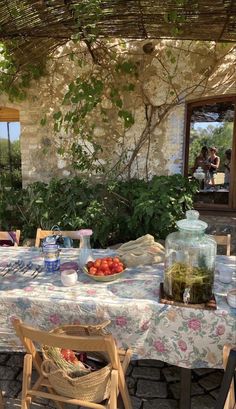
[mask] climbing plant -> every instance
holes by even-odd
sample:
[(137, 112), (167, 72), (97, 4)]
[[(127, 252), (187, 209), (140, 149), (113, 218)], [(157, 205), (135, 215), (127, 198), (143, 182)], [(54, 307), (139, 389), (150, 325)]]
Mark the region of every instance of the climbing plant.
[(1, 42), (0, 45), (0, 93), (6, 93), (8, 96), (10, 101), (21, 101), (27, 98), (27, 92), (33, 80), (37, 80), (46, 74), (46, 60), (42, 60), (34, 62), (28, 62), (24, 64), (17, 58), (13, 51), (16, 48), (18, 51), (18, 40), (11, 40), (13, 41)]
[[(114, 39), (106, 40), (99, 38), (98, 24), (101, 19), (102, 9), (101, 0), (89, 0), (70, 5), (69, 10), (76, 24), (76, 30), (71, 37), (72, 43), (66, 45), (64, 60), (61, 53), (53, 53), (54, 49), (50, 48), (52, 60), (65, 65), (70, 65), (70, 79), (63, 98), (53, 112), (54, 132), (58, 137), (56, 143), (58, 153), (67, 159), (79, 172), (98, 173), (104, 177), (126, 177), (139, 176), (144, 173), (149, 178), (150, 153), (154, 141), (161, 154), (161, 143), (156, 133), (157, 127), (161, 126), (173, 110), (193, 94), (199, 97), (221, 89), (223, 82), (225, 89), (232, 79), (233, 74), (224, 64), (235, 49), (234, 45), (225, 45), (210, 43), (174, 41), (150, 41), (138, 42)], [(46, 58), (39, 58), (29, 63), (25, 58), (23, 64), (20, 56), (19, 38), (3, 43), (0, 50), (0, 92), (6, 92), (11, 100), (27, 98), (27, 90), (31, 85), (33, 80), (37, 80), (47, 73)], [(185, 10), (178, 12), (174, 6), (186, 6), (191, 3), (193, 7), (197, 7), (197, 2), (188, 0), (173, 0), (173, 8), (163, 18), (177, 34), (186, 18)], [(51, 122), (51, 109), (42, 116), (41, 126)], [(184, 69), (186, 77), (179, 82), (179, 77)], [(219, 75), (223, 68), (227, 69), (227, 75)], [(158, 84), (155, 89), (152, 84), (152, 78)], [(140, 152), (144, 161), (140, 163), (139, 158)], [(196, 68), (201, 60), (201, 69)], [(21, 10), (15, 10), (20, 15)], [(192, 72), (196, 73), (192, 79)], [(164, 88), (164, 95), (160, 93)]]
[[(149, 178), (149, 165), (151, 145), (155, 139), (156, 128), (162, 124), (173, 109), (184, 103), (186, 99), (193, 95), (200, 97), (221, 88), (225, 78), (222, 74), (217, 82), (213, 81), (215, 76), (220, 74), (223, 63), (232, 53), (234, 46), (196, 42), (147, 42), (135, 49), (130, 41), (101, 41), (95, 40), (93, 44), (93, 51), (89, 59), (81, 60), (81, 54), (73, 53), (73, 63), (78, 65), (80, 73), (70, 84), (64, 96), (61, 109), (54, 113), (55, 131), (60, 133), (65, 132), (58, 151), (64, 155), (70, 143), (70, 158), (75, 168), (83, 171), (96, 172), (108, 176), (124, 176), (130, 178), (137, 167), (140, 151), (145, 158), (145, 166), (144, 171)], [(150, 78), (160, 82), (160, 89), (164, 88), (166, 94), (157, 99), (160, 90), (151, 88)], [(135, 128), (135, 139), (131, 132), (136, 126), (136, 110), (141, 111), (143, 117), (138, 132)], [(178, 80), (184, 68), (188, 74), (185, 79)], [(230, 83), (233, 73), (229, 71), (226, 83)], [(201, 60), (201, 70), (196, 70), (196, 66)], [(108, 151), (110, 140), (114, 144)], [(196, 72), (195, 78), (191, 76), (191, 71)], [(183, 66), (183, 61), (187, 62), (189, 66)]]

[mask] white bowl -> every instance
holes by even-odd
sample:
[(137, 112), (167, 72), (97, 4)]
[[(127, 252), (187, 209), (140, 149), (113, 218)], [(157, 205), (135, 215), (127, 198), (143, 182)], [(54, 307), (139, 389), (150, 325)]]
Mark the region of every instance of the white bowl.
[(78, 277), (78, 276), (76, 271), (72, 269), (67, 269), (69, 270), (63, 270), (61, 273), (61, 280), (63, 285), (66, 286), (72, 286), (76, 284)]
[(228, 290), (227, 297), (227, 301), (229, 305), (233, 308), (236, 308), (236, 288), (234, 289), (233, 289), (229, 291)]

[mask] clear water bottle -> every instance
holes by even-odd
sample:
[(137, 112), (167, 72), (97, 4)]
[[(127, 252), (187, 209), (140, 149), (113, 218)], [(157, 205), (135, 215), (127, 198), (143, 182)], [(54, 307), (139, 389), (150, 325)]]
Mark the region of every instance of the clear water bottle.
[(86, 265), (88, 261), (92, 261), (94, 260), (90, 242), (90, 238), (93, 233), (94, 232), (90, 229), (82, 229), (78, 231), (78, 232), (80, 239), (79, 261), (79, 266), (82, 268)]

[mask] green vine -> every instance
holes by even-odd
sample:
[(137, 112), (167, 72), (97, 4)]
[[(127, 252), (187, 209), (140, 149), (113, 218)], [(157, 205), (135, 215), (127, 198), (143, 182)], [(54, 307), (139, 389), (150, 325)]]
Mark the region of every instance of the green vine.
[(40, 62), (23, 64), (15, 57), (14, 52), (10, 50), (16, 46), (17, 40), (13, 40), (12, 42), (4, 43), (0, 43), (0, 93), (4, 93), (8, 95), (10, 101), (21, 101), (27, 98), (27, 91), (30, 87), (33, 80), (37, 80), (46, 74), (46, 67), (45, 62)]
[[(100, 159), (103, 149), (95, 135), (96, 124), (94, 122), (93, 116), (100, 116), (100, 123), (103, 127), (110, 126), (108, 116), (112, 112), (113, 117), (118, 123), (121, 119), (123, 123), (123, 132), (134, 124), (134, 118), (132, 114), (126, 107), (125, 100), (128, 94), (135, 90), (135, 85), (131, 80), (138, 77), (138, 68), (136, 64), (128, 59), (123, 61), (118, 55), (116, 61), (113, 54), (113, 70), (111, 70), (110, 58), (109, 54), (103, 55), (98, 66), (91, 65), (90, 69), (91, 75), (79, 76), (72, 82), (69, 85), (62, 102), (62, 109), (54, 113), (54, 132), (64, 132), (70, 135), (73, 134), (73, 140), (70, 146), (71, 157), (73, 165), (76, 169), (83, 171), (87, 170), (102, 173), (107, 168), (107, 164), (103, 165)], [(106, 98), (112, 105), (110, 109), (104, 108), (103, 103)], [(66, 154), (62, 144), (57, 151), (61, 154)], [(127, 77), (131, 78), (127, 83)], [(65, 114), (63, 107), (65, 107)]]

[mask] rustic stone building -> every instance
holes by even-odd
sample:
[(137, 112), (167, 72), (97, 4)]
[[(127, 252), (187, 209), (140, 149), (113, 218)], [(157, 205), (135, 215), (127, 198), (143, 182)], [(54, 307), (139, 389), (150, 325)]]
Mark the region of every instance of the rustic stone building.
[[(102, 123), (99, 112), (93, 111), (97, 123), (93, 134), (104, 148), (100, 158), (104, 164), (108, 157), (117, 161), (122, 150), (126, 149), (128, 158), (130, 158), (143, 131), (147, 125), (149, 110), (155, 108), (149, 132), (135, 157), (130, 168), (130, 175), (141, 178), (184, 172), (187, 103), (194, 100), (203, 100), (208, 97), (236, 96), (236, 52), (232, 45), (223, 45), (210, 42), (194, 42), (178, 40), (168, 40), (142, 41), (129, 41), (125, 47), (126, 56), (138, 66), (139, 76), (131, 79), (135, 83), (134, 91), (125, 97), (125, 108), (132, 113), (135, 122), (128, 129), (124, 129), (121, 119), (114, 115), (109, 95), (104, 94), (101, 104), (108, 114), (108, 125)], [(22, 177), (24, 186), (38, 180), (47, 182), (51, 177), (67, 177), (76, 173), (71, 164), (70, 155), (65, 151), (63, 155), (58, 154), (58, 148), (63, 143), (68, 147), (71, 134), (54, 133), (52, 113), (60, 109), (63, 96), (69, 82), (79, 75), (91, 75), (92, 61), (84, 48), (80, 49), (87, 64), (81, 68), (73, 64), (67, 56), (72, 47), (70, 44), (58, 50), (55, 59), (49, 60), (47, 67), (48, 74), (32, 84), (28, 92), (28, 98), (22, 102), (9, 102), (7, 96), (0, 95), (0, 108), (14, 109), (15, 119), (19, 115), (21, 134)], [(221, 225), (220, 230), (235, 231), (235, 220), (230, 216)], [(48, 121), (43, 127), (39, 122), (46, 116)], [(100, 75), (98, 66), (94, 72)]]
[[(150, 138), (140, 150), (132, 169), (132, 176), (145, 177), (145, 170), (148, 142), (149, 146), (148, 171), (150, 176), (154, 175), (179, 173), (183, 172), (184, 156), (186, 102), (210, 96), (234, 95), (236, 91), (235, 49), (230, 53), (226, 53), (225, 48), (219, 45), (216, 51), (214, 43), (197, 43), (193, 44), (187, 41), (162, 40), (152, 42), (151, 53), (146, 53), (145, 41), (132, 41), (126, 49), (132, 59), (138, 62), (140, 69), (139, 83), (134, 92), (126, 98), (126, 107), (132, 112), (135, 122), (129, 129), (123, 131), (121, 123), (117, 122), (112, 123), (112, 109), (110, 110), (109, 127), (104, 128), (98, 117), (95, 133), (100, 142), (105, 144), (108, 157), (115, 152), (119, 155), (119, 138), (124, 140), (124, 143), (131, 153), (146, 123), (145, 110), (146, 106), (162, 107), (169, 104), (170, 108), (162, 120), (151, 132)], [(61, 156), (56, 152), (60, 141), (60, 136), (53, 131), (53, 120), (49, 113), (57, 111), (60, 107), (64, 92), (68, 83), (81, 72), (79, 68), (72, 67), (67, 57), (48, 62), (48, 75), (33, 83), (29, 91), (27, 100), (20, 103), (8, 101), (7, 96), (0, 95), (0, 106), (18, 110), (21, 127), (21, 145), (23, 186), (38, 180), (46, 181), (55, 176), (62, 177), (74, 174), (66, 155)], [(40, 126), (40, 121), (46, 114), (50, 118), (45, 126)], [(102, 103), (109, 113), (109, 99), (105, 97)], [(173, 96), (173, 88), (179, 101), (172, 104)], [(66, 53), (64, 48), (59, 54)], [(179, 58), (178, 64), (174, 61)]]

